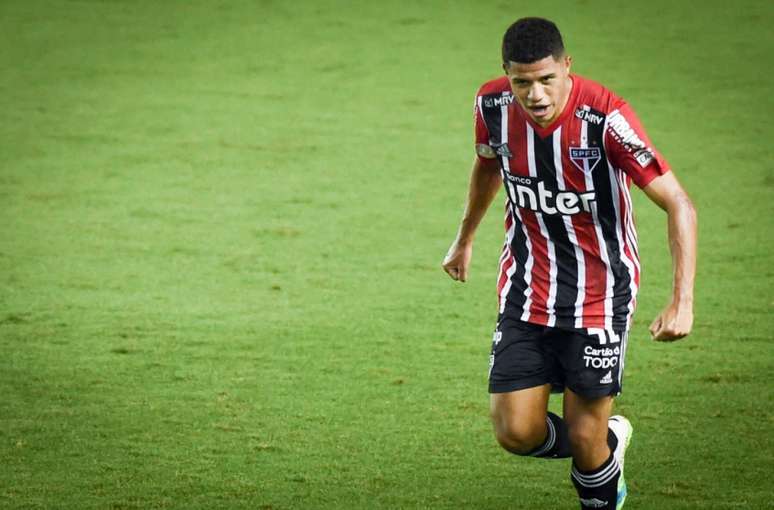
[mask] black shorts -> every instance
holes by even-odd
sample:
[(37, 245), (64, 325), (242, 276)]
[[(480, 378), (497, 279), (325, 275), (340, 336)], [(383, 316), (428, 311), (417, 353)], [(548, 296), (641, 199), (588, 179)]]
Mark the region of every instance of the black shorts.
[(622, 379), (627, 338), (627, 331), (606, 331), (602, 329), (561, 329), (528, 323), (506, 316), (501, 316), (494, 334), (490, 358), (489, 393), (502, 393), (548, 384), (552, 384), (552, 391), (560, 392), (566, 387), (583, 397), (592, 398), (621, 394)]

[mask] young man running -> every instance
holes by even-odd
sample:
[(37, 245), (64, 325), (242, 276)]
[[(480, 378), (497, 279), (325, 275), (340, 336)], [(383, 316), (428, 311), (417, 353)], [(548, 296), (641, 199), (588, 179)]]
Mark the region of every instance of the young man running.
[[(649, 327), (655, 341), (672, 341), (683, 337), (691, 331), (696, 248), (696, 214), (692, 203), (660, 154), (655, 150), (629, 104), (599, 84), (570, 73), (571, 59), (565, 52), (560, 32), (552, 22), (539, 18), (517, 20), (505, 33), (502, 49), (504, 77), (484, 83), (477, 95), (475, 109), (476, 153), (466, 207), (459, 231), (443, 262), (443, 268), (454, 280), (466, 281), (475, 230), (503, 182), (507, 196), (505, 220), (506, 235), (498, 275), (499, 314), (490, 357), (491, 414), (497, 441), (508, 451), (518, 455), (551, 458), (573, 457), (571, 476), (583, 509), (621, 509), (627, 496), (623, 473), (624, 454), (632, 433), (631, 423), (622, 416), (610, 416), (614, 396), (620, 394), (627, 340), (640, 279), (640, 264), (629, 188), (632, 181), (667, 214), (669, 244), (673, 260), (674, 286), (672, 299)], [(551, 391), (564, 391), (563, 418), (546, 411)]]

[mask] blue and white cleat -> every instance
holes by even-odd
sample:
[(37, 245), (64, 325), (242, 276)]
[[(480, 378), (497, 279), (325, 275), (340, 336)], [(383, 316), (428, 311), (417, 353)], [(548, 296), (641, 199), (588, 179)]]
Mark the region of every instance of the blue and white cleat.
[(614, 415), (609, 418), (608, 425), (615, 435), (618, 441), (617, 446), (613, 454), (620, 467), (620, 475), (618, 480), (616, 510), (622, 510), (627, 494), (627, 488), (624, 476), (624, 460), (626, 449), (628, 448), (633, 432), (633, 428), (628, 419), (620, 415)]

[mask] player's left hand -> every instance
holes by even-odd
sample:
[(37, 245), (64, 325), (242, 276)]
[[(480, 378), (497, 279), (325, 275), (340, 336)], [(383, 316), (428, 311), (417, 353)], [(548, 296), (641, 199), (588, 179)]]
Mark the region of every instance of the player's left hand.
[(667, 342), (678, 340), (688, 335), (692, 329), (693, 319), (692, 305), (672, 302), (661, 312), (651, 324), (649, 328), (653, 340)]

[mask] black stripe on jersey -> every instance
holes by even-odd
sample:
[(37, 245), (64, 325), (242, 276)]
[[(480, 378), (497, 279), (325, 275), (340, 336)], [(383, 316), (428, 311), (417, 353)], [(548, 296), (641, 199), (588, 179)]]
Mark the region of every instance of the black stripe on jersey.
[(502, 120), (502, 107), (504, 103), (507, 106), (513, 99), (509, 94), (504, 95), (501, 93), (496, 94), (488, 94), (480, 97), (481, 115), (484, 119), (487, 131), (489, 131), (489, 145), (495, 150), (503, 144), (508, 142), (508, 140), (503, 140), (502, 133), (502, 126), (500, 123)]
[(509, 304), (517, 310), (522, 310), (526, 302), (526, 297), (525, 292), (527, 288), (526, 275), (526, 267), (528, 255), (527, 244), (527, 240), (523, 230), (521, 222), (516, 214), (516, 209), (511, 200), (508, 203), (514, 223), (514, 233), (510, 248), (516, 263), (516, 269), (510, 279), (511, 283), (511, 287), (508, 292), (506, 298)]
[[(511, 286), (506, 297), (509, 303), (514, 306), (516, 310), (521, 310), (526, 302), (525, 291), (527, 287), (525, 271), (528, 254), (526, 237), (523, 231), (521, 223), (516, 213), (512, 200), (508, 200), (508, 206), (514, 222), (514, 234), (510, 248), (516, 264), (516, 268), (510, 279)], [(482, 117), (489, 133), (489, 145), (495, 148), (507, 143), (507, 132), (505, 141), (503, 140), (502, 125), (504, 109), (507, 116), (507, 109), (496, 103), (494, 99), (502, 100), (502, 94), (483, 96), (480, 104)], [(506, 162), (502, 151), (497, 154), (500, 165), (501, 176), (506, 187), (506, 192), (508, 195), (508, 182), (505, 174)]]
[(588, 122), (588, 133), (589, 145), (599, 147), (601, 154), (601, 160), (592, 173), (592, 177), (596, 194), (596, 201), (599, 220), (607, 250), (614, 278), (612, 307), (613, 315), (612, 327), (616, 329), (625, 328), (628, 314), (628, 306), (633, 297), (630, 288), (631, 278), (628, 270), (622, 260), (621, 247), (618, 242), (616, 228), (616, 211), (613, 201), (618, 199), (619, 194), (617, 189), (611, 189), (610, 170), (606, 163), (607, 159), (603, 144), (604, 136), (604, 123), (598, 125)]
[[(543, 221), (548, 232), (549, 238), (553, 243), (556, 261), (556, 296), (554, 306), (556, 318), (556, 327), (574, 328), (575, 322), (574, 313), (578, 290), (578, 267), (574, 248), (569, 238), (563, 218), (560, 214), (542, 214)], [(538, 180), (543, 181), (547, 189), (551, 190), (555, 194), (558, 189), (557, 170), (554, 163), (553, 134), (545, 139), (540, 138), (538, 134), (533, 132), (536, 172)]]

